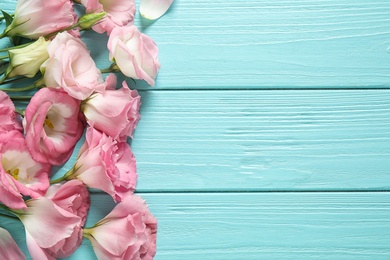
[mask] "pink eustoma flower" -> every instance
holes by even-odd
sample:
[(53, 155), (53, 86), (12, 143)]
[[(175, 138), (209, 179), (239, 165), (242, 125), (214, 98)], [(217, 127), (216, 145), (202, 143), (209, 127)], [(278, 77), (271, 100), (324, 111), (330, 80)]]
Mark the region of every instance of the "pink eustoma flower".
[(22, 252), (10, 234), (7, 230), (0, 227), (0, 258), (3, 259), (18, 260), (22, 260), (26, 259), (25, 255)]
[(97, 13), (103, 11), (107, 13), (106, 17), (100, 21), (95, 25), (91, 28), (96, 32), (101, 33), (107, 32), (109, 35), (113, 29), (112, 28), (125, 26), (133, 23), (133, 21), (136, 9), (135, 0), (113, 0), (109, 1), (103, 0), (81, 0), (82, 5), (86, 7), (86, 13)]
[(19, 209), (27, 207), (22, 196), (29, 196), (33, 198), (36, 198), (44, 195), (49, 186), (49, 178), (51, 167), (49, 164), (43, 163), (39, 163), (33, 160), (25, 143), (25, 140), (21, 132), (15, 130), (0, 134), (0, 157), (1, 161), (0, 168), (0, 202), (13, 209)]
[(148, 19), (153, 20), (157, 19), (163, 15), (169, 8), (173, 2), (173, 0), (141, 0), (140, 5), (140, 12), (142, 16)]
[(53, 165), (60, 165), (67, 161), (73, 151), (75, 145), (82, 135), (84, 128), (84, 124), (80, 112), (80, 102), (61, 90), (46, 88), (42, 88), (33, 96), (26, 108), (24, 122), (26, 137), (26, 144), (33, 158), (39, 162), (49, 163)]
[(131, 195), (134, 191), (137, 179), (135, 158), (129, 146), (126, 142), (119, 142), (99, 131), (89, 127), (86, 132), (86, 140), (80, 149), (77, 161), (74, 166), (74, 171), (68, 178), (76, 178), (84, 182), (88, 187), (102, 190), (112, 196), (115, 201), (120, 201), (127, 196)]
[(157, 75), (160, 65), (158, 58), (158, 48), (154, 41), (148, 36), (142, 33), (134, 26), (117, 27), (113, 29), (110, 35), (107, 46), (110, 53), (110, 59), (115, 61), (117, 66), (123, 74), (134, 79), (141, 79), (146, 81), (149, 85), (154, 86)]
[(22, 131), (22, 128), (21, 119), (19, 115), (15, 113), (15, 107), (13, 103), (9, 97), (6, 93), (0, 90), (0, 133), (15, 130)]
[(51, 185), (47, 191), (45, 197), (50, 199), (58, 206), (82, 218), (81, 224), (84, 225), (86, 218), (90, 205), (90, 200), (89, 193), (85, 185), (81, 181), (77, 180), (71, 180), (64, 183), (60, 183)]
[(90, 204), (88, 191), (80, 181), (74, 180), (61, 185), (59, 184), (50, 187), (47, 194), (43, 197), (26, 201), (27, 209), (23, 210), (18, 216), (24, 225), (26, 232), (26, 240), (29, 251), (33, 259), (56, 259), (70, 256), (80, 245), (82, 241), (82, 226), (84, 225), (87, 212)]
[[(95, 93), (82, 104), (82, 111), (86, 118), (88, 124), (94, 128), (103, 132), (112, 137), (121, 141), (126, 141), (127, 136), (132, 137), (135, 128), (140, 118), (139, 110), (141, 102), (137, 90), (130, 90), (125, 81), (124, 81), (121, 89), (115, 89), (109, 88), (102, 93)], [(110, 86), (116, 86), (116, 80), (112, 77), (108, 77), (108, 81), (114, 81), (107, 83)]]
[(157, 219), (150, 213), (144, 200), (138, 196), (132, 195), (116, 205), (114, 209), (105, 217), (101, 220), (93, 227), (88, 229), (84, 229), (84, 236), (90, 240), (96, 255), (98, 259), (133, 260), (152, 260), (156, 252)]
[(61, 89), (61, 88), (71, 96), (79, 100), (83, 100), (90, 96), (95, 91), (103, 91), (105, 88), (105, 84), (101, 73), (91, 56), (89, 51), (84, 43), (79, 39), (66, 32), (56, 34), (56, 37), (52, 40), (48, 46), (49, 59), (48, 59), (41, 65), (41, 70), (44, 75), (43, 78), (43, 82), (47, 87)]
[(37, 39), (41, 36), (45, 36), (73, 25), (76, 21), (77, 16), (74, 11), (72, 1), (68, 0), (52, 0), (48, 1), (18, 0), (13, 21), (5, 30), (5, 34), (8, 36), (18, 36), (18, 35), (33, 39)]

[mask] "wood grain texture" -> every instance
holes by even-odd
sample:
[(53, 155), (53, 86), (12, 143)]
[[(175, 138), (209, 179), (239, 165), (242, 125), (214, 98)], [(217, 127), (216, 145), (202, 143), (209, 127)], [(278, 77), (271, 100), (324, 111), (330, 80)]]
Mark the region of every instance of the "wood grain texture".
[[(178, 0), (164, 17), (154, 22), (142, 19), (137, 12), (135, 24), (145, 33), (151, 36), (159, 47), (162, 66), (155, 88), (176, 89), (199, 88), (305, 88), (389, 88), (390, 64), (390, 19), (390, 1), (322, 0), (293, 0), (275, 1), (271, 0), (239, 1), (209, 0), (188, 1)], [(97, 60), (98, 67), (105, 68), (108, 64), (108, 55), (104, 44), (96, 44), (106, 41), (105, 36), (87, 32), (85, 39)], [(0, 4), (0, 8), (11, 11), (15, 8), (16, 0), (3, 0)], [(150, 88), (142, 82), (138, 82), (137, 88)]]
[(331, 87), (341, 88), (371, 87), (389, 87), (390, 66), (390, 25), (389, 21), (390, 1), (322, 0), (289, 0), (279, 1), (267, 0), (245, 1), (206, 0), (192, 1), (179, 1), (175, 2), (168, 14), (148, 27), (142, 25), (146, 23), (139, 18), (135, 23), (154, 39), (160, 48), (162, 67), (157, 83), (158, 88), (252, 88), (262, 88)]
[[(162, 18), (153, 22), (144, 20), (137, 14), (135, 24), (158, 43), (162, 66), (154, 89), (139, 80), (134, 87), (142, 90), (142, 117), (131, 143), (137, 161), (139, 177), (137, 191), (146, 201), (159, 222), (157, 260), (198, 259), (389, 259), (390, 223), (390, 115), (389, 90), (373, 90), (377, 88), (390, 88), (390, 1), (336, 0), (267, 0), (241, 1), (175, 0), (171, 10)], [(98, 66), (105, 69), (109, 63), (105, 43), (107, 36), (86, 32), (83, 36)], [(110, 196), (94, 192), (87, 226), (92, 225), (115, 207)], [(9, 229), (23, 251), (27, 252), (22, 225), (0, 217), (0, 225)], [(69, 259), (96, 260), (89, 241), (84, 241), (81, 248)], [(17, 0), (0, 0), (0, 8), (13, 13)], [(55, 176), (61, 175), (74, 164), (77, 148), (71, 159)]]
[(390, 164), (390, 91), (385, 90), (335, 91), (183, 91), (141, 92), (143, 104), (141, 108), (142, 117), (137, 128), (131, 145), (137, 159), (139, 179), (137, 190), (142, 191), (211, 191), (254, 190), (390, 190)]
[[(236, 193), (174, 194), (141, 194), (148, 204), (151, 211), (159, 220), (156, 260), (193, 259), (305, 259), (387, 259), (390, 254), (389, 242), (390, 238), (390, 193)], [(114, 206), (110, 197), (96, 194), (93, 198), (94, 212), (87, 218), (90, 226), (105, 215)], [(82, 246), (70, 259), (95, 260), (89, 241), (85, 241)], [(12, 231), (20, 245), (24, 243), (24, 233)], [(14, 224), (7, 221), (6, 225), (12, 228)]]
[[(137, 127), (131, 145), (137, 160), (137, 169), (139, 176), (137, 190), (141, 192), (170, 191), (226, 191), (325, 190), (390, 190), (390, 91), (386, 90), (299, 91), (295, 90), (285, 91), (142, 91), (141, 119)], [(69, 163), (58, 172), (57, 176), (64, 174), (73, 165), (77, 152), (77, 148)]]
[[(389, 45), (389, 25), (386, 14), (390, 11), (388, 2), (365, 3), (353, 1), (286, 1), (282, 2), (264, 1), (233, 2), (229, 1), (199, 1), (195, 2), (178, 1), (172, 13), (151, 26), (146, 32), (152, 36), (160, 47), (163, 64), (161, 76), (158, 81), (158, 87), (205, 87), (204, 81), (208, 82), (207, 86), (227, 88), (243, 86), (256, 88), (261, 87), (324, 87), (388, 86)], [(174, 19), (173, 27), (169, 19)]]

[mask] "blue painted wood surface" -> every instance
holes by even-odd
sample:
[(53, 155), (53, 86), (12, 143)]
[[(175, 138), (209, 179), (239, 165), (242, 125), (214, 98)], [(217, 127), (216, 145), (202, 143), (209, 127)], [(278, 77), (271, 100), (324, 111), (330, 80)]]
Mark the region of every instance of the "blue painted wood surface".
[[(152, 212), (159, 220), (157, 259), (300, 259), (390, 259), (390, 253), (390, 50), (390, 1), (325, 0), (193, 1), (176, 0), (170, 11), (160, 19), (152, 23), (137, 17), (136, 24), (158, 43), (162, 66), (155, 87), (151, 88), (139, 81), (135, 86), (142, 96), (141, 119), (131, 144), (137, 160), (139, 179), (136, 192), (146, 199)], [(109, 64), (103, 43), (107, 38), (89, 32), (85, 36), (92, 54), (102, 69)], [(89, 226), (105, 215), (114, 205), (109, 197), (100, 193), (94, 193), (92, 211), (88, 218)], [(23, 229), (19, 224), (0, 219), (0, 224), (9, 226), (21, 247), (26, 251)], [(90, 243), (86, 241), (71, 259), (95, 259)], [(1, 0), (0, 9), (13, 11), (16, 0)], [(56, 174), (61, 175), (72, 162)]]

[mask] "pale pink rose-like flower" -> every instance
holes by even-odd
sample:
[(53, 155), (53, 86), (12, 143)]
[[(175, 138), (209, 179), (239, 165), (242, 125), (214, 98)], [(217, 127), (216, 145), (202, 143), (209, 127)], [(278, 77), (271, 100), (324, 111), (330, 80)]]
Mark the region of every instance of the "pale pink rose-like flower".
[(49, 177), (51, 169), (51, 165), (44, 163), (39, 163), (33, 160), (26, 146), (24, 137), (21, 132), (15, 130), (0, 134), (0, 195), (0, 201), (8, 207), (12, 209), (19, 209), (27, 207), (22, 196), (29, 196), (33, 198), (36, 198), (44, 195), (49, 186)]
[(5, 34), (8, 36), (18, 36), (18, 35), (33, 39), (37, 39), (41, 36), (45, 36), (65, 28), (72, 26), (76, 21), (77, 16), (74, 11), (72, 1), (68, 0), (55, 0), (45, 1), (23, 0), (18, 0), (13, 21), (5, 30)]
[(140, 12), (142, 16), (148, 19), (153, 20), (157, 19), (163, 15), (169, 8), (173, 2), (173, 0), (141, 0), (140, 5)]
[(68, 178), (78, 178), (89, 187), (102, 190), (112, 196), (115, 201), (120, 201), (127, 196), (131, 195), (134, 191), (137, 179), (135, 158), (129, 146), (126, 142), (119, 143), (111, 137), (99, 131), (89, 127), (86, 132), (86, 140), (80, 149), (77, 160), (74, 166), (74, 171)]
[(157, 220), (150, 212), (144, 200), (138, 196), (132, 195), (116, 205), (114, 209), (105, 217), (101, 220), (93, 227), (88, 229), (84, 229), (84, 235), (90, 240), (96, 255), (98, 259), (133, 260), (152, 260), (156, 252)]
[(0, 227), (0, 258), (3, 259), (7, 259), (22, 260), (26, 259), (26, 257), (22, 252), (18, 246), (15, 241), (7, 230)]
[(27, 207), (23, 212), (18, 215), (25, 227), (26, 233), (26, 240), (29, 251), (33, 259), (53, 259), (68, 257), (79, 247), (82, 241), (82, 227), (85, 223), (86, 215), (90, 205), (89, 194), (85, 186), (79, 181), (73, 180), (63, 184), (57, 184), (50, 187), (47, 194), (43, 197), (26, 201)]
[(81, 39), (74, 37), (65, 31), (56, 35), (56, 36), (48, 46), (49, 57), (41, 66), (41, 70), (43, 74), (43, 82), (47, 87), (60, 89), (61, 88), (71, 96), (79, 100), (83, 100), (91, 95), (95, 91), (104, 91), (105, 85), (101, 72), (97, 67), (86, 46)]
[(9, 97), (6, 93), (0, 90), (0, 133), (15, 130), (22, 131), (21, 117), (15, 112), (15, 107), (13, 103)]
[(105, 0), (81, 0), (82, 5), (86, 7), (86, 13), (97, 13), (103, 11), (107, 13), (106, 17), (104, 18), (91, 28), (96, 32), (101, 33), (107, 32), (109, 35), (113, 29), (112, 28), (125, 26), (133, 23), (133, 21), (136, 9), (135, 0), (113, 0), (109, 1)]
[(117, 66), (123, 74), (134, 79), (141, 79), (146, 81), (149, 85), (154, 86), (157, 75), (160, 65), (158, 58), (158, 48), (154, 41), (148, 36), (142, 33), (134, 25), (132, 26), (118, 27), (114, 28), (110, 34), (107, 46), (110, 53), (110, 59), (115, 61)]
[(25, 127), (26, 139), (27, 146), (34, 160), (40, 162), (49, 163), (53, 165), (60, 165), (67, 161), (73, 151), (74, 146), (80, 138), (83, 132), (85, 123), (81, 120), (80, 107), (80, 102), (61, 90), (49, 88), (42, 88), (33, 96), (25, 111), (25, 117), (23, 123)]
[(60, 183), (51, 185), (47, 191), (45, 197), (50, 199), (58, 206), (82, 218), (81, 224), (84, 225), (86, 218), (90, 205), (90, 200), (89, 193), (85, 185), (81, 181), (77, 180), (71, 180), (64, 183)]
[(122, 84), (122, 88), (118, 89), (113, 89), (109, 86), (116, 86), (116, 78), (109, 76), (107, 84), (108, 88), (102, 93), (94, 93), (83, 103), (81, 108), (86, 118), (88, 124), (94, 128), (107, 134), (115, 139), (122, 141), (126, 141), (127, 136), (132, 137), (135, 128), (140, 118), (139, 110), (141, 102), (137, 90), (130, 90), (125, 81)]

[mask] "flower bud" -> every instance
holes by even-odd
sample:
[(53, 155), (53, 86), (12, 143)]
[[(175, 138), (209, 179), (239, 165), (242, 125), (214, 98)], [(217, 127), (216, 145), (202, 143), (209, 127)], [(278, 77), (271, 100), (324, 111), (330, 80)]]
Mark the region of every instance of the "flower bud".
[(105, 12), (102, 12), (98, 13), (92, 13), (86, 14), (80, 17), (78, 21), (79, 28), (82, 29), (89, 29), (104, 17), (106, 16), (106, 14)]
[(6, 77), (11, 78), (17, 76), (25, 76), (31, 78), (35, 76), (43, 62), (47, 60), (49, 56), (47, 49), (48, 42), (43, 38), (45, 37), (40, 37), (38, 40), (24, 47), (11, 49), (8, 51), (9, 53), (10, 64), (9, 65), (6, 72)]

